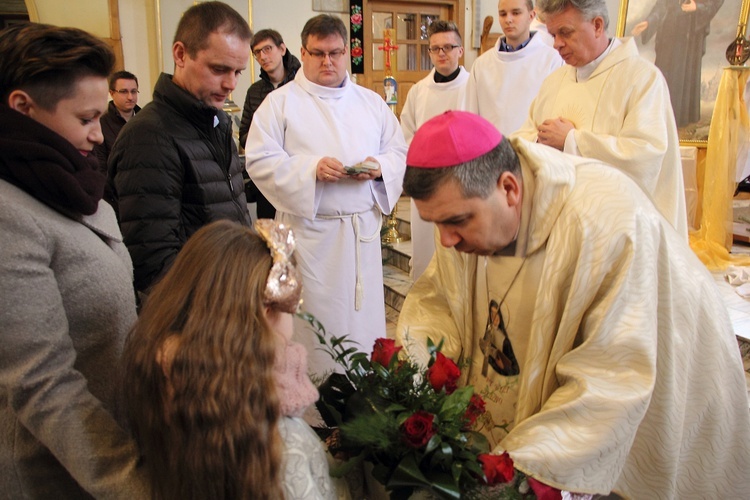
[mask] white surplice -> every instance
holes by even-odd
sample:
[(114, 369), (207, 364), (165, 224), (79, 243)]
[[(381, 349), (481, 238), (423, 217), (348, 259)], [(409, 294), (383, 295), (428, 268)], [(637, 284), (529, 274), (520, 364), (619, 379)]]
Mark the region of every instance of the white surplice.
[[(390, 213), (401, 193), (405, 162), (406, 146), (397, 119), (379, 95), (352, 82), (348, 76), (341, 87), (329, 88), (311, 83), (300, 70), (294, 81), (272, 92), (256, 111), (245, 148), (248, 173), (263, 194), (277, 209), (276, 219), (292, 227), (297, 240), (296, 259), (303, 278), (303, 309), (315, 315), (330, 334), (341, 335), (346, 334), (359, 343), (361, 351), (370, 352), (376, 338), (386, 336), (380, 234), (382, 215)], [(382, 168), (382, 181), (361, 181), (343, 179), (334, 184), (316, 181), (316, 165), (323, 156), (335, 157), (348, 167), (373, 156)], [(297, 320), (295, 339), (306, 347), (310, 356), (309, 366), (314, 373), (321, 374), (335, 368), (329, 356), (317, 349), (318, 341), (302, 321)]]
[[(458, 77), (449, 82), (434, 82), (435, 68), (427, 76), (418, 82), (410, 89), (401, 114), (401, 125), (406, 142), (410, 143), (417, 129), (425, 122), (431, 118), (449, 110), (465, 110), (466, 88), (470, 73), (460, 66)], [(412, 248), (411, 269), (411, 276), (414, 281), (423, 273), (430, 261), (434, 252), (434, 224), (425, 221), (420, 218), (413, 201), (410, 202), (410, 221)]]
[(449, 110), (465, 110), (466, 88), (470, 73), (460, 65), (458, 77), (448, 82), (434, 82), (435, 71), (434, 67), (427, 76), (415, 84), (409, 91), (400, 118), (405, 140), (409, 144), (417, 129), (425, 122), (431, 118)]
[(502, 134), (507, 135), (519, 129), (528, 116), (529, 107), (536, 96), (545, 78), (564, 64), (557, 51), (544, 41), (544, 36), (536, 32), (527, 45), (516, 52), (503, 52), (498, 49), (503, 38), (498, 38), (495, 46), (478, 57), (473, 64), (467, 86), (467, 110), (480, 115), (493, 124)]
[[(419, 359), (426, 359), (425, 337), (445, 341), (443, 352), (454, 360), (468, 362), (460, 382), (474, 385), (486, 397), (489, 416), (479, 423), (493, 442), (503, 429), (487, 429), (486, 422), (506, 427), (496, 450), (507, 450), (519, 468), (548, 484), (568, 491), (605, 494), (613, 490), (627, 498), (742, 498), (750, 491), (750, 418), (742, 363), (728, 314), (710, 274), (637, 185), (622, 172), (594, 160), (566, 155), (547, 147), (517, 139), (512, 142), (522, 163), (524, 194), (521, 231), (510, 254), (484, 258), (439, 247), (430, 266), (406, 298), (397, 329), (398, 340)], [(486, 337), (489, 300), (499, 301), (505, 329), (518, 361), (520, 374), (504, 378), (491, 368), (485, 377), (482, 340)]]
[(621, 169), (633, 178), (653, 200), (655, 205), (683, 238), (687, 241), (687, 218), (678, 133), (666, 82), (657, 67), (640, 57), (633, 38), (625, 38), (617, 42), (586, 80), (578, 81), (576, 67), (564, 65), (545, 80), (522, 128), (514, 135), (532, 141), (536, 140), (538, 126), (547, 119), (562, 117), (572, 121), (576, 128), (573, 137), (577, 150), (572, 150), (567, 142), (565, 152), (599, 160)]

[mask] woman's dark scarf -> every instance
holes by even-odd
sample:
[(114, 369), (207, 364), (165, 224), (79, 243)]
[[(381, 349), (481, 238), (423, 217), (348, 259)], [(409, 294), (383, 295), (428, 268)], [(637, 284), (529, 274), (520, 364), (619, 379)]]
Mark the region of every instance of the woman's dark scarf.
[(98, 170), (98, 162), (94, 155), (84, 156), (66, 139), (40, 123), (0, 103), (0, 178), (18, 187), (42, 202), (57, 210), (61, 208), (85, 215), (90, 215), (96, 212), (99, 202), (102, 197), (106, 179)]

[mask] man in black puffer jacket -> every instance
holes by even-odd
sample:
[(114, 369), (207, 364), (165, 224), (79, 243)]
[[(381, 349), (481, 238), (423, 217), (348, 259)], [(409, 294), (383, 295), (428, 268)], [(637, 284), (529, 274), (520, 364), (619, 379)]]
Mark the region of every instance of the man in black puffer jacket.
[(235, 10), (221, 2), (204, 2), (185, 11), (177, 28), (173, 49), (175, 64), (174, 76), (161, 74), (155, 86), (153, 100), (123, 128), (109, 159), (109, 172), (113, 179), (123, 237), (133, 260), (136, 290), (143, 293), (169, 268), (181, 248), (192, 234), (205, 224), (220, 219), (229, 219), (247, 226), (251, 223), (244, 193), (241, 164), (233, 141), (230, 119), (221, 109), (227, 95), (235, 88), (238, 76), (249, 60), (251, 32), (246, 22)]
[[(247, 92), (239, 130), (240, 145), (244, 148), (251, 123), (255, 112), (269, 93), (293, 80), (301, 65), (300, 61), (287, 49), (280, 34), (276, 31), (271, 29), (265, 29), (257, 32), (253, 37), (251, 43), (252, 52), (261, 67), (260, 74), (260, 79), (251, 85)], [(250, 202), (257, 201), (257, 212), (258, 218), (274, 218), (276, 210), (273, 206), (262, 194), (250, 179), (246, 191)]]

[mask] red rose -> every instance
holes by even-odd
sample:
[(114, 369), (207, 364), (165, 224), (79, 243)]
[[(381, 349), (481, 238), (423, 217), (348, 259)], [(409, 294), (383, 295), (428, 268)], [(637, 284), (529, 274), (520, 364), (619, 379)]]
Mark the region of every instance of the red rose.
[(396, 347), (393, 339), (376, 338), (371, 357), (371, 362), (376, 362), (387, 368), (389, 366), (392, 359), (402, 348), (402, 346)]
[(502, 455), (486, 454), (480, 454), (478, 458), (482, 465), (486, 478), (487, 484), (491, 485), (498, 484), (508, 483), (513, 480), (515, 471), (512, 458), (505, 451)]
[(360, 14), (352, 14), (350, 18), (351, 23), (355, 25), (361, 25), (363, 20), (362, 15)]
[(466, 426), (468, 427), (472, 426), (476, 422), (477, 418), (485, 412), (485, 403), (482, 397), (475, 393), (471, 397), (465, 413), (464, 418), (466, 421)]
[(360, 47), (353, 47), (351, 50), (351, 56), (354, 57), (361, 57), (363, 54), (363, 49)]
[(553, 487), (540, 482), (532, 477), (528, 477), (527, 479), (530, 486), (536, 496), (537, 500), (562, 500), (561, 491)]
[(410, 446), (414, 448), (420, 448), (426, 445), (435, 433), (433, 426), (434, 415), (422, 410), (419, 410), (410, 416), (401, 426), (402, 436), (405, 442)]
[(451, 360), (443, 355), (439, 351), (434, 362), (427, 372), (428, 377), (433, 388), (438, 392), (445, 387), (446, 393), (450, 394), (455, 391), (457, 382), (460, 375), (460, 371), (456, 364)]

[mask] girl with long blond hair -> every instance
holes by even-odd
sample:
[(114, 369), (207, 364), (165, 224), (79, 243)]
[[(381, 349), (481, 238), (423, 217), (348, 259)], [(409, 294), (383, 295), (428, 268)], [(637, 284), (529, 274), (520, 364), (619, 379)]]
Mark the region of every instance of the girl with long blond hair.
[(267, 219), (255, 224), (258, 232), (224, 220), (203, 227), (187, 243), (164, 278), (153, 289), (126, 344), (124, 389), (129, 417), (151, 481), (153, 496), (160, 499), (224, 499), (335, 498), (325, 454), (318, 438), (299, 416), (319, 395), (307, 376), (306, 353), (302, 346), (291, 342), (292, 314), (298, 308), (301, 289), (291, 257), (294, 242), (289, 230)]

